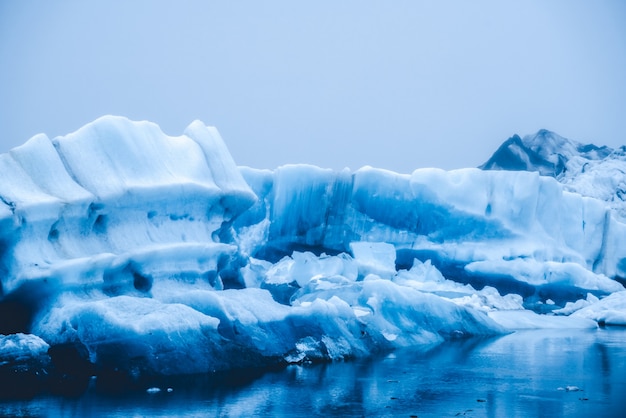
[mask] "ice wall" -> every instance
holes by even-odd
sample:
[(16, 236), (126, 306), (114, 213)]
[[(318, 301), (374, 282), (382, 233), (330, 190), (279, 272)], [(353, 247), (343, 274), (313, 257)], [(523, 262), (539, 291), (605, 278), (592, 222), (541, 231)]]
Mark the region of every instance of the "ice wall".
[(572, 264), (583, 270), (611, 277), (626, 277), (626, 226), (612, 218), (605, 202), (563, 191), (557, 180), (529, 172), (498, 172), (469, 169), (446, 171), (435, 169), (418, 169), (409, 176), (367, 167), (353, 172), (336, 172), (309, 166), (283, 166), (272, 172), (241, 168), (243, 175), (261, 200), (235, 222), (239, 238), (252, 255), (273, 261), (298, 249), (329, 253), (350, 252), (350, 243), (357, 241), (391, 242), (398, 252), (397, 267), (410, 268), (414, 258), (432, 259), (447, 276), (480, 285), (493, 284), (505, 291), (533, 292), (529, 287), (551, 284), (553, 268), (545, 264), (549, 262)]

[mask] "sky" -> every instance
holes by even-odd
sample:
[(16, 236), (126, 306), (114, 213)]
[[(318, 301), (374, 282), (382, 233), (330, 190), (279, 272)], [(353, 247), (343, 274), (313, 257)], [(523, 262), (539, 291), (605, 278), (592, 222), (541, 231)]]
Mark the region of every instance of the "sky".
[(105, 114), (122, 115), (134, 120), (149, 120), (159, 124), (164, 132), (177, 137), (195, 118), (218, 128), (237, 164), (267, 169), (290, 163), (307, 163), (334, 169), (373, 166), (407, 174), (420, 167), (461, 168), (481, 165), (509, 136), (530, 134), (544, 128), (580, 142), (616, 147), (626, 143), (626, 2), (621, 0), (431, 1), (222, 1), (96, 0), (90, 1), (0, 0), (0, 152), (5, 152), (43, 131), (50, 137), (66, 134)]

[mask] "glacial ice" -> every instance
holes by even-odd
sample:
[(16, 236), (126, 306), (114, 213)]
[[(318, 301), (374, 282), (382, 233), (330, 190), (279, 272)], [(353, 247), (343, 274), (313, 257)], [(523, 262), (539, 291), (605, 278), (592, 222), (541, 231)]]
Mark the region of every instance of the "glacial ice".
[(43, 133), (0, 157), (0, 280), (0, 362), (15, 363), (15, 353), (45, 367), (47, 348), (62, 347), (93, 366), (93, 373), (101, 377), (119, 373), (131, 380), (143, 376), (202, 373), (239, 368), (352, 358), (405, 346), (438, 344), (447, 339), (500, 334), (527, 327), (594, 327), (598, 323), (625, 325), (623, 280), (626, 276), (626, 228), (605, 201), (569, 192), (555, 179), (530, 172), (419, 169), (408, 175), (372, 168), (335, 171), (307, 165), (287, 165), (272, 171), (236, 166), (217, 130), (195, 121), (178, 137), (167, 136), (154, 124), (107, 115), (70, 134), (50, 140)]
[(605, 146), (599, 147), (592, 144), (584, 144), (564, 138), (548, 130), (540, 130), (536, 134), (520, 137), (516, 135), (505, 141), (502, 145), (481, 168), (489, 170), (515, 170), (536, 171), (543, 175), (553, 177), (563, 184), (565, 190), (605, 201), (612, 210), (612, 215), (622, 222), (626, 222), (626, 145), (614, 150)]
[[(513, 286), (530, 297), (537, 289), (550, 293), (549, 278), (537, 283), (539, 270), (551, 268), (542, 263), (573, 263), (582, 269), (574, 275), (578, 278), (589, 272), (593, 277), (590, 289), (608, 293), (616, 290), (619, 285), (598, 275), (626, 277), (626, 226), (612, 217), (604, 202), (563, 191), (561, 185), (553, 179), (528, 172), (501, 172), (466, 169), (446, 172), (438, 169), (419, 169), (409, 176), (366, 167), (354, 172), (335, 172), (307, 166), (279, 167), (273, 174), (246, 168), (242, 173), (260, 199), (250, 214), (245, 213), (233, 223), (239, 239), (253, 256), (274, 261), (296, 250), (333, 253), (349, 252), (352, 242), (380, 242), (393, 244), (397, 254), (396, 267), (410, 268), (414, 258), (429, 259), (446, 275), (461, 281), (492, 285), (499, 287)], [(536, 270), (531, 278), (523, 271)], [(503, 266), (507, 269), (495, 275)]]

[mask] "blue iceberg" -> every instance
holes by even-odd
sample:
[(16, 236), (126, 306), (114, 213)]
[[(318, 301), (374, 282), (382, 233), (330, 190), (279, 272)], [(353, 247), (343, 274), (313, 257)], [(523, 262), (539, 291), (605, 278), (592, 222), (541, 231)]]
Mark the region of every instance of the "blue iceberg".
[(617, 209), (604, 200), (576, 193), (552, 177), (529, 171), (511, 171), (419, 169), (408, 175), (372, 168), (335, 171), (307, 165), (288, 165), (270, 171), (236, 166), (217, 130), (194, 121), (179, 138), (166, 136), (155, 124), (106, 115), (69, 135), (52, 139), (41, 134), (0, 157), (0, 282), (0, 370), (38, 379), (38, 370), (48, 370), (50, 378), (82, 382), (91, 376), (139, 381), (145, 377), (220, 372), (234, 369), (347, 359), (407, 346), (429, 346), (450, 339), (501, 334), (528, 327), (596, 327), (598, 322), (624, 324), (624, 316), (616, 313), (626, 300), (623, 284), (626, 273), (626, 228)]

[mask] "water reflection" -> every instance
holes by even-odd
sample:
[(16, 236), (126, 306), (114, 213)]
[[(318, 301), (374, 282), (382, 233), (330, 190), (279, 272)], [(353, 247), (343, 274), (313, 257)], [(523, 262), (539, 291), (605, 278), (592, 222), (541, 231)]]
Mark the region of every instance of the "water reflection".
[[(494, 417), (586, 417), (590, 416), (619, 417), (626, 415), (623, 399), (626, 394), (626, 329), (601, 330), (525, 331), (494, 339), (475, 339), (449, 342), (429, 351), (403, 350), (378, 358), (312, 366), (292, 366), (279, 371), (268, 372), (255, 379), (232, 379), (228, 382), (218, 382), (199, 379), (167, 382), (175, 389), (170, 394), (165, 390), (155, 394), (137, 393), (126, 396), (107, 396), (91, 391), (79, 399), (40, 398), (27, 402), (5, 402), (0, 404), (0, 415), (113, 416), (365, 416), (405, 416), (434, 417), (457, 416)], [(576, 386), (582, 390), (564, 390), (568, 386)]]

